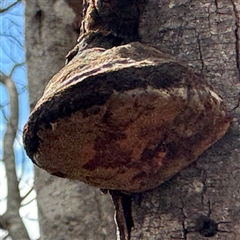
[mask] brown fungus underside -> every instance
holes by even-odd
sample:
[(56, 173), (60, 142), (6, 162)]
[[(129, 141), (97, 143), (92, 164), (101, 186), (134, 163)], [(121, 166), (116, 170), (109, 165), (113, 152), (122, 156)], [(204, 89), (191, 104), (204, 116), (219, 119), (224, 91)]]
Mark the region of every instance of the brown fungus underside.
[(224, 109), (222, 99), (215, 93), (210, 85), (199, 75), (194, 73), (174, 60), (174, 58), (151, 47), (136, 42), (106, 50), (99, 48), (89, 49), (82, 52), (51, 79), (43, 95), (32, 112), (24, 130), (24, 142), (27, 153), (34, 163), (52, 174), (61, 177), (79, 180), (94, 186), (102, 188), (122, 190), (128, 192), (138, 192), (155, 187), (162, 183), (196, 159), (202, 152), (223, 136), (229, 125), (229, 119)]

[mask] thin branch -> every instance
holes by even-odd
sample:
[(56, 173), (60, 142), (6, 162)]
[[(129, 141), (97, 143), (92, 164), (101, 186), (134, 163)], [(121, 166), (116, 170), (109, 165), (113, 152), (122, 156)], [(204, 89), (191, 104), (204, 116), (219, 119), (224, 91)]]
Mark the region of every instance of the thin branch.
[[(15, 21), (14, 21), (10, 18), (7, 20), (10, 22), (10, 26), (13, 27), (15, 26), (17, 28), (15, 28), (19, 33), (20, 35), (21, 30), (20, 29), (22, 28), (20, 24), (19, 24)], [(22, 17), (21, 15), (20, 17)]]
[(1, 226), (0, 228), (3, 232), (1, 234), (1, 238), (2, 236), (1, 240), (5, 240), (9, 239), (10, 236), (9, 235), (8, 231), (4, 229), (1, 229)]
[(9, 236), (9, 234), (7, 234), (3, 239), (3, 240), (7, 240)]
[[(19, 239), (20, 236), (23, 239), (29, 239), (27, 231), (21, 218), (19, 214), (19, 210), (21, 206), (21, 200), (19, 188), (19, 183), (17, 177), (16, 171), (14, 150), (13, 147), (17, 132), (18, 125), (19, 109), (18, 94), (16, 86), (11, 77), (2, 74), (0, 77), (0, 82), (4, 84), (8, 91), (10, 102), (10, 116), (7, 124), (6, 131), (4, 136), (3, 145), (3, 160), (6, 169), (7, 187), (8, 196), (7, 197), (7, 210), (3, 216), (8, 223), (8, 231), (10, 235), (13, 240)], [(13, 69), (11, 75), (13, 74)]]
[(17, 0), (17, 1), (9, 5), (8, 7), (0, 9), (0, 14), (6, 12), (7, 11), (16, 5), (21, 2), (21, 0)]
[[(31, 187), (29, 191), (25, 194), (26, 195), (22, 197), (22, 201), (24, 201), (31, 193), (34, 189), (34, 187)], [(23, 205), (22, 204), (22, 206), (23, 206)]]
[(1, 216), (0, 214), (0, 229), (8, 231), (7, 230), (7, 221), (5, 217), (3, 216), (5, 215)]
[(1, 38), (4, 37), (8, 38), (10, 40), (8, 41), (13, 41), (13, 45), (12, 45), (13, 47), (15, 42), (20, 46), (18, 47), (23, 48), (24, 47), (22, 43), (15, 37), (9, 34), (0, 34)]
[(37, 199), (35, 198), (34, 198), (30, 200), (26, 203), (21, 205), (21, 207), (27, 206), (29, 204), (35, 200)]
[[(21, 180), (22, 180), (25, 174), (25, 171), (26, 167), (25, 166), (26, 158), (23, 151), (21, 151), (22, 156), (21, 157), (21, 174), (19, 178), (21, 182)], [(22, 197), (22, 201), (23, 201), (25, 197), (26, 196)], [(20, 145), (20, 141), (18, 138), (17, 140), (19, 143)], [(22, 141), (21, 144), (22, 146)], [(22, 134), (21, 135), (22, 137)]]
[(6, 116), (5, 109), (3, 109), (9, 105), (9, 102), (7, 102), (2, 105), (1, 103), (0, 107), (3, 117), (6, 122), (8, 121), (7, 114)]
[(23, 63), (16, 63), (13, 67), (10, 73), (10, 74), (11, 79), (14, 72), (16, 69), (17, 68), (25, 65), (25, 62), (21, 62)]

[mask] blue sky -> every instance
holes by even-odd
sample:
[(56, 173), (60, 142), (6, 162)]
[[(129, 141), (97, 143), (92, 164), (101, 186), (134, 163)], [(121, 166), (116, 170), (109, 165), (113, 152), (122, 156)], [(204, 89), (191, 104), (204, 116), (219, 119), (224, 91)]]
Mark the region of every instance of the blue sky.
[[(16, 64), (23, 64), (16, 68), (12, 74), (12, 78), (16, 85), (19, 96), (19, 122), (17, 138), (16, 138), (14, 146), (18, 177), (21, 179), (20, 186), (22, 195), (28, 191), (33, 184), (33, 165), (24, 152), (22, 144), (22, 129), (28, 118), (29, 114), (28, 94), (27, 83), (25, 59), (24, 48), (24, 7), (23, 3), (19, 3), (5, 13), (0, 13), (0, 71), (7, 75), (9, 75)], [(3, 157), (3, 139), (6, 126), (6, 120), (9, 115), (9, 102), (8, 93), (5, 87), (0, 82), (0, 160)], [(36, 201), (33, 202), (20, 210), (22, 216), (32, 238), (35, 239), (39, 237), (39, 231), (37, 222), (28, 219), (36, 219)], [(4, 167), (3, 163), (0, 161), (0, 189), (1, 187), (0, 196), (0, 214), (2, 214), (5, 208), (6, 186)], [(9, 0), (0, 0), (0, 9), (2, 9), (14, 2)], [(35, 191), (25, 201), (25, 203), (29, 201), (35, 197)], [(0, 240), (1, 238), (1, 231), (0, 233)]]
[[(0, 15), (0, 69), (4, 74), (9, 75), (13, 68), (16, 63), (24, 63), (24, 6), (21, 2), (8, 11)], [(20, 111), (19, 122), (19, 130), (15, 148), (16, 154), (18, 156), (23, 154), (23, 150), (21, 146), (21, 137), (22, 129), (29, 115), (28, 96), (27, 87), (26, 68), (25, 64), (15, 69), (12, 76), (18, 90), (19, 96), (19, 107)], [(7, 91), (4, 86), (0, 84), (0, 128), (1, 144), (2, 142), (2, 138), (5, 130), (6, 122), (5, 118), (9, 116), (9, 102), (8, 95)], [(10, 1), (1, 1), (1, 8), (5, 7), (7, 3), (10, 4)], [(18, 165), (22, 163), (22, 156), (16, 158)], [(0, 149), (0, 156), (2, 159), (2, 146)]]

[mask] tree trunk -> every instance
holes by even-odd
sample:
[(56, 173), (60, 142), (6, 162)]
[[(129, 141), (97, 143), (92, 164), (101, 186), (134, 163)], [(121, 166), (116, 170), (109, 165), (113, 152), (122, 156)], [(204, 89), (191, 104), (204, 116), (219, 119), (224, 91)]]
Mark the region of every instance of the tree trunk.
[(239, 196), (240, 178), (238, 164), (240, 158), (239, 119), (239, 97), (240, 81), (239, 68), (240, 4), (238, 0), (221, 0), (193, 1), (183, 0), (179, 1), (165, 0), (153, 0), (147, 2), (144, 9), (141, 13), (139, 29), (141, 41), (162, 48), (162, 45), (181, 61), (193, 69), (202, 73), (210, 80), (216, 90), (224, 99), (233, 118), (231, 126), (225, 136), (200, 156), (196, 162), (157, 188), (153, 190), (138, 194), (134, 194), (132, 204), (132, 215), (134, 226), (131, 232), (131, 240), (138, 239), (159, 239), (163, 240), (176, 239), (206, 239), (212, 237), (211, 239), (240, 239), (240, 200)]
[[(116, 238), (116, 234), (113, 217), (114, 213), (112, 204), (109, 196), (101, 194), (99, 190), (90, 187), (80, 182), (66, 180), (50, 176), (50, 175), (42, 170), (35, 168), (35, 185), (37, 193), (40, 227), (41, 225), (41, 239), (70, 239), (107, 239), (111, 240)], [(28, 74), (30, 102), (32, 108), (35, 105), (37, 100), (41, 97), (45, 86), (50, 79), (60, 68), (64, 66), (65, 57), (70, 49), (75, 45), (79, 30), (82, 11), (82, 1), (68, 1), (68, 5), (64, 0), (52, 1), (39, 0), (37, 1), (26, 1), (25, 9), (26, 45), (27, 75)]]
[[(131, 211), (131, 222), (133, 226), (130, 230), (130, 239), (205, 239), (210, 236), (214, 239), (240, 239), (240, 200), (238, 192), (240, 183), (238, 165), (238, 160), (240, 155), (239, 126), (239, 92), (240, 86), (239, 45), (240, 5), (237, 0), (202, 0), (198, 1), (182, 0), (139, 0), (137, 2), (140, 13), (138, 31), (140, 41), (160, 49), (173, 55), (184, 64), (196, 72), (200, 72), (209, 79), (218, 94), (222, 96), (230, 114), (233, 118), (231, 126), (225, 136), (201, 155), (196, 162), (157, 188), (143, 193), (132, 194)], [(59, 70), (61, 60), (73, 44), (72, 37), (66, 37), (66, 24), (54, 28), (55, 23), (60, 20), (51, 14), (55, 11), (50, 6), (43, 5), (36, 11), (26, 12), (26, 16), (31, 15), (26, 25), (33, 26), (31, 22), (37, 21), (34, 31), (38, 36), (32, 39), (27, 48), (30, 54), (30, 46), (38, 44), (38, 51), (29, 56), (29, 80), (34, 76), (37, 80), (29, 86), (32, 93), (31, 101), (35, 103), (42, 90), (42, 84), (47, 82), (52, 74)], [(75, 197), (73, 183), (63, 179), (53, 181), (49, 176), (40, 181), (42, 174), (37, 174), (37, 185), (40, 213), (46, 209), (46, 204), (40, 201), (45, 197), (44, 191), (51, 195), (46, 199), (48, 203), (59, 194), (72, 200), (71, 195)], [(71, 206), (77, 206), (76, 200), (69, 204), (71, 205), (64, 207), (63, 214), (54, 212), (54, 217), (48, 218), (55, 221), (54, 225), (59, 229), (70, 230), (71, 222), (70, 218), (76, 211), (69, 211)], [(54, 39), (46, 45), (40, 45), (50, 35), (54, 35)], [(45, 224), (44, 235), (51, 231), (55, 231), (53, 225), (50, 231)], [(64, 239), (75, 236), (68, 231), (69, 234), (64, 233)], [(45, 237), (52, 239), (61, 236), (56, 234)], [(85, 239), (100, 239), (89, 235)], [(51, 25), (46, 23), (47, 18), (52, 19)], [(33, 90), (37, 88), (41, 90), (37, 95)], [(66, 193), (65, 188), (73, 188)], [(59, 189), (60, 184), (67, 186)], [(61, 204), (68, 204), (68, 199)], [(45, 213), (41, 214), (46, 218), (47, 214)], [(26, 3), (30, 6), (35, 4)], [(52, 31), (49, 35), (45, 33)], [(35, 69), (39, 69), (38, 74)], [(109, 235), (109, 239), (114, 239)]]

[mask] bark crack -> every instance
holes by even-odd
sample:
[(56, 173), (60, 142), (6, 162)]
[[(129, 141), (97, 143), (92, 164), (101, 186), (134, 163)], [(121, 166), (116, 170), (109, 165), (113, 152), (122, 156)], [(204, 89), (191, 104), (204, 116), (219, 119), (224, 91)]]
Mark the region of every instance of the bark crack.
[(203, 172), (203, 177), (202, 181), (203, 185), (203, 190), (201, 194), (201, 203), (204, 204), (204, 195), (206, 192), (206, 188), (207, 182), (206, 178), (207, 180), (206, 172), (202, 167), (201, 169)]
[(214, 1), (216, 8), (216, 14), (218, 11), (218, 1), (216, 0)]
[(42, 33), (43, 21), (44, 13), (40, 7), (39, 3), (38, 2), (37, 0), (36, 3), (36, 9), (39, 9), (35, 12), (34, 16), (33, 21), (36, 21), (37, 23), (37, 29), (39, 37), (39, 40), (42, 39)]
[(108, 190), (111, 195), (115, 208), (116, 213), (116, 217), (117, 225), (119, 230), (120, 236), (120, 240), (130, 240), (131, 236), (131, 231), (133, 226), (134, 226), (133, 222), (132, 213), (132, 196), (130, 195), (125, 194), (119, 191), (112, 190)]
[(102, 218), (103, 214), (101, 210), (101, 203), (99, 201), (97, 192), (94, 192), (94, 197), (96, 204), (97, 209), (98, 219), (102, 222), (100, 223), (104, 222)]
[(199, 33), (196, 33), (198, 46), (199, 54), (200, 55), (201, 67), (200, 71), (202, 72), (204, 68), (204, 63), (202, 51), (201, 46), (201, 42), (199, 37)]
[(185, 225), (185, 221), (187, 217), (186, 216), (184, 212), (184, 203), (182, 198), (180, 198), (181, 204), (182, 205), (181, 208), (180, 208), (183, 215), (182, 227), (183, 235), (183, 240), (187, 240), (187, 235), (189, 231), (188, 230), (186, 226)]
[(122, 1), (112, 0), (101, 1), (99, 0), (95, 0), (90, 3), (87, 3), (86, 0), (84, 1), (83, 14), (84, 18), (82, 23), (81, 32), (78, 41), (79, 42), (86, 37), (87, 34), (91, 32), (101, 32), (105, 36), (111, 36), (117, 39), (118, 44), (114, 44), (110, 47), (116, 46), (134, 41), (138, 41), (140, 40), (138, 32), (139, 20), (139, 9), (136, 0), (126, 0)]
[(236, 21), (235, 25), (236, 25), (235, 31), (236, 43), (235, 41), (236, 49), (236, 63), (239, 74), (239, 81), (240, 79), (240, 40), (239, 33), (240, 19), (238, 10), (236, 5), (234, 1), (235, 0), (231, 0), (232, 6), (233, 6), (233, 10), (235, 17)]

